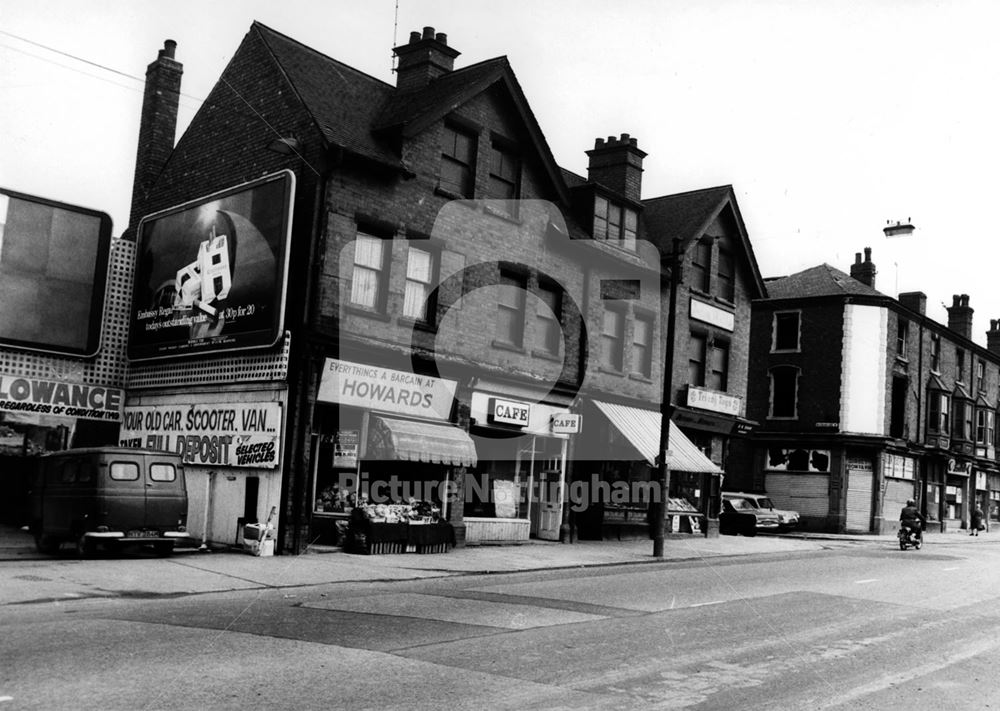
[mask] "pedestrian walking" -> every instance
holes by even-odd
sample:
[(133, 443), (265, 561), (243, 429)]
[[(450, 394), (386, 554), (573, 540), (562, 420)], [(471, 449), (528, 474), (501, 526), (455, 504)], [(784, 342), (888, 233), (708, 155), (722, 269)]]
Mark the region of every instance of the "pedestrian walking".
[(983, 512), (977, 503), (971, 515), (970, 536), (979, 536), (979, 531), (986, 527), (983, 525)]

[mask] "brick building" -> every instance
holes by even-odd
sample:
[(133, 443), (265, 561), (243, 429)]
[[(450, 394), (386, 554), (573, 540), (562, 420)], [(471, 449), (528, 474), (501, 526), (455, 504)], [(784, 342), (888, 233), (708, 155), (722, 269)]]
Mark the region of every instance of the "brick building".
[(909, 497), (917, 500), (931, 531), (967, 526), (973, 501), (996, 520), (1000, 487), (995, 444), (995, 424), (1000, 384), (1000, 332), (994, 320), (988, 333), (989, 349), (972, 342), (972, 309), (967, 295), (955, 295), (946, 327), (926, 317), (926, 296), (920, 292), (903, 293), (896, 300), (875, 289), (875, 264), (867, 247), (846, 274), (826, 264), (766, 282), (768, 296), (753, 303), (750, 355), (749, 416), (761, 423), (753, 438), (751, 474), (732, 485), (760, 491), (766, 489), (778, 506), (799, 510), (805, 527), (815, 530), (882, 533), (897, 530), (899, 511)]
[[(764, 289), (731, 187), (643, 201), (641, 195), (642, 152), (628, 135), (595, 142), (587, 179), (558, 168), (507, 59), (498, 58), (455, 69), (458, 52), (430, 27), (395, 49), (399, 67), (393, 87), (255, 22), (209, 97), (171, 151), (140, 146), (130, 234), (138, 236), (137, 274), (150, 271), (159, 223), (277, 184), (291, 185), (287, 247), (270, 240), (277, 262), (287, 264), (287, 290), (267, 306), (282, 313), (274, 342), (231, 351), (211, 303), (187, 299), (202, 329), (168, 346), (156, 341), (129, 365), (126, 418), (194, 412), (202, 424), (215, 413), (231, 413), (232, 432), (174, 432), (175, 440), (202, 445), (189, 458), (193, 529), (212, 542), (237, 542), (242, 523), (276, 512), (281, 550), (297, 553), (313, 542), (335, 542), (342, 534), (349, 497), (428, 500), (451, 524), (458, 544), (559, 539), (574, 522), (562, 500), (566, 482), (648, 475), (657, 450), (669, 294), (663, 268), (678, 279), (672, 398), (682, 430), (671, 428), (675, 494), (711, 525), (718, 480), (732, 431), (744, 424), (749, 305)], [(165, 148), (173, 139), (176, 110), (160, 100), (179, 91), (180, 67), (169, 42), (148, 71), (142, 135)], [(234, 242), (232, 289), (244, 262), (246, 223), (216, 215), (201, 239), (210, 253), (220, 234)], [(276, 456), (261, 466), (243, 466), (212, 441), (272, 443)], [(678, 270), (662, 255), (677, 244), (681, 255)], [(133, 328), (152, 310), (133, 303)], [(580, 508), (593, 508), (592, 492), (578, 490)], [(247, 429), (265, 419), (267, 431)]]

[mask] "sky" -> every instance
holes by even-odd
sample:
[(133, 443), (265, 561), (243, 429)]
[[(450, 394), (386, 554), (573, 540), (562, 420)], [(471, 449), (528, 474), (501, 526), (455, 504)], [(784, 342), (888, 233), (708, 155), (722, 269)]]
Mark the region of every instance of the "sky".
[[(255, 20), (386, 82), (393, 83), (391, 48), (427, 25), (447, 34), (449, 45), (461, 52), (456, 68), (506, 54), (559, 165), (584, 176), (595, 138), (630, 133), (644, 152), (643, 198), (732, 184), (763, 277), (783, 276), (824, 262), (847, 272), (857, 253), (870, 246), (877, 269), (876, 288), (891, 296), (911, 290), (927, 293), (928, 315), (945, 324), (953, 294), (967, 293), (975, 313), (974, 340), (984, 345), (990, 319), (1000, 319), (1000, 291), (995, 283), (1000, 254), (992, 223), (978, 213), (991, 205), (1000, 179), (1000, 59), (993, 36), (1000, 23), (1000, 3), (975, 0), (820, 0), (628, 0), (610, 5), (606, 0), (369, 0), (211, 0), (0, 0), (0, 187), (107, 212), (118, 236), (127, 226), (145, 69), (169, 38), (184, 69), (178, 131), (180, 137)], [(912, 236), (887, 238), (882, 230), (890, 220), (913, 223)]]

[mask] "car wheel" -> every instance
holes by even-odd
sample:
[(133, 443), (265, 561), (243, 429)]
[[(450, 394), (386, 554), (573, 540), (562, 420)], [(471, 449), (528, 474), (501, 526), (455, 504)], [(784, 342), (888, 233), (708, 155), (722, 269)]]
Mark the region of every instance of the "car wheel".
[(59, 542), (54, 540), (50, 537), (43, 534), (44, 533), (36, 532), (34, 537), (36, 548), (39, 552), (48, 555), (54, 555), (58, 553), (59, 547)]
[(87, 558), (93, 556), (96, 551), (96, 544), (84, 534), (80, 534), (76, 541), (76, 550), (79, 558)]

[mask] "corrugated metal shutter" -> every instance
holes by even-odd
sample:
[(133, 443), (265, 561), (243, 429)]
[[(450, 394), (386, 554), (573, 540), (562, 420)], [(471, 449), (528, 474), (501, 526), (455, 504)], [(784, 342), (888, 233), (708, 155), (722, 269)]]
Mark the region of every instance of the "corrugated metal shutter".
[(915, 499), (914, 490), (914, 482), (908, 480), (886, 479), (885, 495), (883, 501), (883, 515), (886, 522), (894, 521), (898, 521), (901, 509), (905, 506), (908, 499)]
[(867, 533), (871, 531), (872, 495), (873, 472), (870, 466), (866, 468), (849, 468), (846, 504), (846, 531)]
[(799, 512), (802, 517), (826, 518), (829, 512), (829, 474), (789, 474), (769, 471), (765, 476), (766, 490), (777, 508), (791, 509)]

